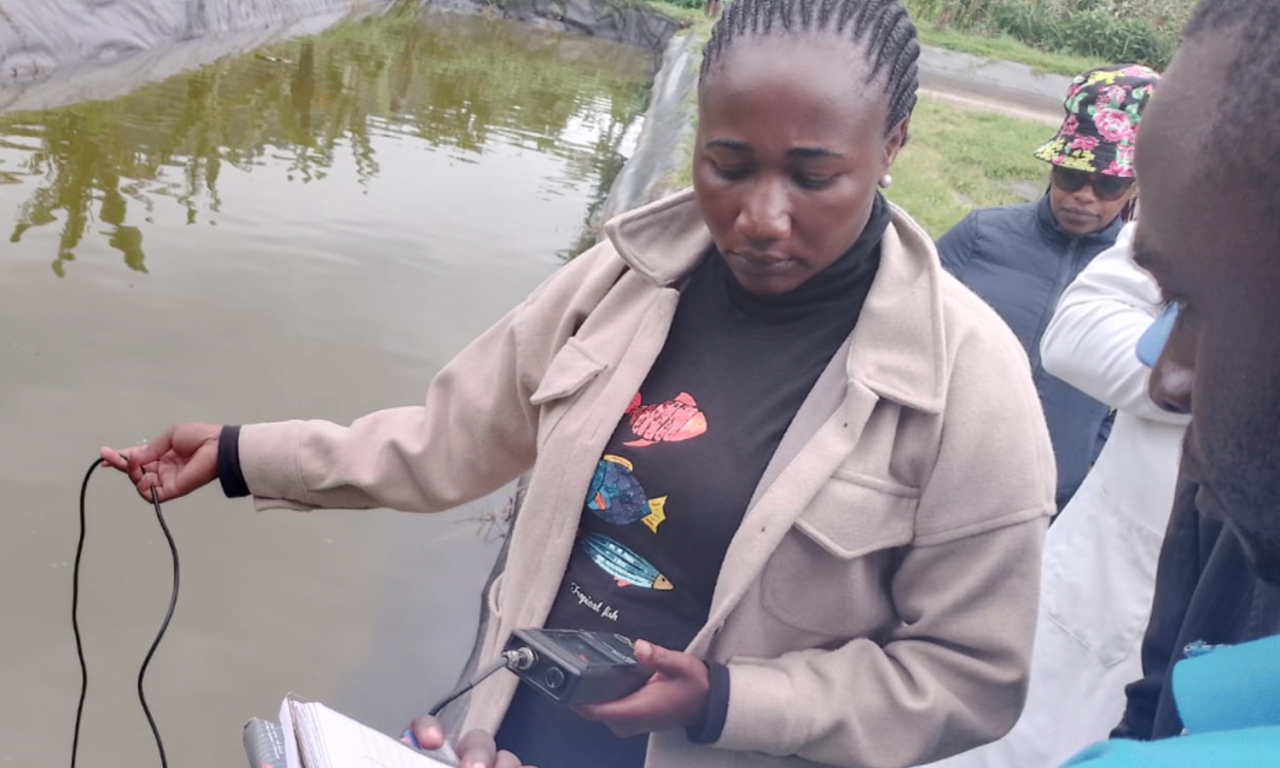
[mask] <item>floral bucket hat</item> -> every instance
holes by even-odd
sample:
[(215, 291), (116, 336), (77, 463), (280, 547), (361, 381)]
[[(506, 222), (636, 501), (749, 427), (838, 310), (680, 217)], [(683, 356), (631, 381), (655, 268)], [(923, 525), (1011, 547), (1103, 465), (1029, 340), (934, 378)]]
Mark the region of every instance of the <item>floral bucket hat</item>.
[(1133, 164), (1137, 135), (1143, 109), (1150, 100), (1160, 79), (1159, 73), (1142, 65), (1121, 65), (1091, 70), (1074, 78), (1063, 103), (1068, 116), (1055, 136), (1034, 152), (1035, 157), (1057, 166), (1088, 172), (1127, 178), (1135, 176)]

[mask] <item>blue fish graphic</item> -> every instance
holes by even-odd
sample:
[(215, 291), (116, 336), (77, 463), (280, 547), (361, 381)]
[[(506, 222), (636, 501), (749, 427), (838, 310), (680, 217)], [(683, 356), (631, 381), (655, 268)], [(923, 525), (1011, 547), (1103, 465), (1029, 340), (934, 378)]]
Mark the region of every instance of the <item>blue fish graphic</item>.
[(650, 499), (633, 473), (634, 468), (631, 462), (619, 456), (605, 455), (598, 464), (588, 491), (586, 507), (605, 521), (617, 525), (627, 525), (641, 520), (654, 534), (665, 519), (665, 509), (666, 496)]
[(649, 562), (626, 547), (610, 538), (596, 533), (589, 533), (582, 536), (578, 545), (592, 560), (599, 567), (614, 578), (620, 588), (630, 585), (662, 591), (674, 590), (674, 585)]

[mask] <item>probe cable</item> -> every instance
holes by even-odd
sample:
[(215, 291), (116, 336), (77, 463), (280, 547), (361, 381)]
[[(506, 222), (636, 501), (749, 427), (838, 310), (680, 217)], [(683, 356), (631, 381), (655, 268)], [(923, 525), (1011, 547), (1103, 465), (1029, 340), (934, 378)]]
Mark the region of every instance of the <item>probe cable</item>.
[[(86, 524), (86, 495), (89, 481), (95, 470), (104, 463), (101, 459), (95, 459), (85, 475), (81, 486), (79, 502), (79, 535), (73, 569), (72, 604), (72, 625), (81, 674), (81, 689), (76, 713), (71, 760), (71, 768), (75, 768), (78, 750), (82, 716), (87, 693), (88, 677), (78, 618), (81, 561), (85, 542)], [(162, 768), (168, 768), (167, 758), (158, 728), (147, 702), (144, 689), (144, 681), (147, 669), (169, 625), (175, 610), (179, 588), (179, 559), (176, 545), (162, 513), (156, 488), (153, 484), (149, 490), (156, 517), (167, 541), (172, 557), (173, 583), (170, 603), (158, 632), (140, 667), (137, 684), (138, 697), (154, 737), (159, 754)]]

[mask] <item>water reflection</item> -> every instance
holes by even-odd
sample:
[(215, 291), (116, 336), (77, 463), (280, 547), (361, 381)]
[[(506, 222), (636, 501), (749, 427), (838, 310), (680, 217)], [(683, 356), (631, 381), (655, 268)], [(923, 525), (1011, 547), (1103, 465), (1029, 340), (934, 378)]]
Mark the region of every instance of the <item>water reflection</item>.
[[(0, 766), (40, 766), (67, 740), (80, 683), (67, 615), (79, 479), (97, 446), (141, 441), (172, 421), (248, 422), (304, 416), (347, 422), (374, 409), (416, 403), (440, 368), (558, 268), (557, 250), (571, 246), (634, 117), (650, 61), (622, 47), (479, 18), (414, 16), (402, 11), (156, 82), (121, 99), (0, 117), (0, 609)], [(182, 554), (182, 594), (175, 620), (146, 682), (173, 764), (189, 768), (242, 766), (241, 726), (249, 716), (273, 717), (288, 690), (311, 696), (391, 734), (452, 687), (473, 642), (479, 590), (498, 551), (490, 521), (505, 508), (500, 496), (439, 517), (372, 513), (259, 514), (210, 488), (165, 510)], [(152, 513), (121, 479), (104, 476), (93, 484), (80, 614), (92, 679), (80, 749), (84, 764), (117, 765), (152, 748), (133, 697), (137, 665), (168, 601), (169, 562)]]
[[(377, 139), (422, 141), (467, 163), (499, 146), (531, 150), (560, 158), (563, 170), (542, 185), (545, 195), (588, 182), (601, 198), (621, 161), (619, 147), (642, 107), (648, 62), (643, 52), (529, 30), (518, 25), (475, 17), (439, 16), (420, 18), (414, 8), (402, 7), (385, 16), (342, 26), (313, 39), (281, 43), (143, 88), (125, 97), (47, 111), (0, 115), (0, 222), (12, 244), (22, 243), (36, 228), (59, 227), (52, 269), (62, 277), (86, 238), (99, 238), (135, 272), (147, 272), (147, 226), (172, 211), (157, 208), (158, 200), (175, 200), (187, 224), (216, 223), (219, 214), (238, 203), (220, 196), (218, 179), (228, 164), (245, 173), (283, 172), (291, 183), (322, 184), (338, 162), (351, 162), (359, 184), (367, 184), (381, 173)], [(3, 225), (12, 209), (12, 227)]]

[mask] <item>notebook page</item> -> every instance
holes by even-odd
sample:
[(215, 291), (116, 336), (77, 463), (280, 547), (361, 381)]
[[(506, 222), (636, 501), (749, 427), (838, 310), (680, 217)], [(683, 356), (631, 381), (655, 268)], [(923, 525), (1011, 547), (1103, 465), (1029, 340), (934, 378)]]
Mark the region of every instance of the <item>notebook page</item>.
[(293, 694), (289, 694), (282, 703), (279, 716), (285, 748), (286, 768), (301, 768), (301, 764), (296, 737), (296, 733), (294, 725), (293, 708), (297, 701)]
[(298, 745), (299, 765), (295, 768), (450, 768), (446, 764), (409, 748), (395, 739), (357, 722), (317, 702), (288, 701)]

